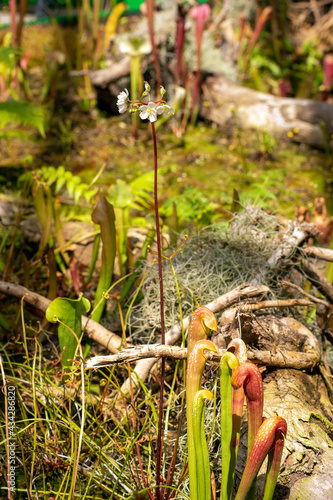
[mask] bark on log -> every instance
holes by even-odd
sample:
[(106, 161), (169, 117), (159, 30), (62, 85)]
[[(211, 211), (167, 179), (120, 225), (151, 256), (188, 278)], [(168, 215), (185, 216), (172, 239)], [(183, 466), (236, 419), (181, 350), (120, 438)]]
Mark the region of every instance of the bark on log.
[(109, 84), (116, 81), (121, 78), (130, 74), (130, 57), (126, 56), (119, 62), (114, 62), (112, 65), (105, 68), (94, 71), (71, 71), (70, 76), (74, 77), (78, 77), (86, 75), (89, 75), (92, 85), (98, 87), (105, 87)]
[(287, 137), (288, 132), (298, 128), (298, 132), (293, 134), (293, 140), (304, 143), (314, 147), (325, 148), (324, 137), (326, 137), (326, 143), (331, 144), (330, 138), (333, 132), (333, 104), (306, 99), (290, 98), (282, 98), (262, 93), (233, 83), (220, 76), (207, 76), (202, 86), (203, 96), (201, 110), (201, 116), (224, 127), (232, 127), (236, 125), (246, 129), (259, 129), (281, 137)]

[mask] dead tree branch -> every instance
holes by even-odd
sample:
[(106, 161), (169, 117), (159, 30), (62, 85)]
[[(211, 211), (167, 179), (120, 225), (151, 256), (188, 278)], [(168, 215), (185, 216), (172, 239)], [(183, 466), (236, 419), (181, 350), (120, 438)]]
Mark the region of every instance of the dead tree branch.
[(333, 262), (333, 250), (327, 248), (323, 248), (311, 246), (307, 246), (307, 247), (302, 248), (302, 251), (306, 256), (316, 258), (330, 262)]
[(227, 323), (231, 323), (234, 319), (237, 313), (240, 312), (244, 313), (262, 309), (273, 308), (293, 307), (298, 306), (313, 306), (315, 301), (304, 299), (285, 299), (283, 300), (269, 300), (256, 303), (243, 304), (243, 305), (229, 309), (223, 313), (222, 320), (223, 324)]
[[(113, 353), (117, 353), (122, 343), (121, 337), (103, 327), (103, 326), (83, 315), (82, 320), (82, 326), (91, 338), (106, 348)], [(0, 281), (0, 293), (13, 296), (19, 299), (24, 299), (24, 301), (42, 311), (45, 312), (51, 302), (50, 300), (17, 284)]]
[[(217, 298), (206, 306), (214, 312), (217, 312), (225, 308), (242, 299), (263, 295), (269, 291), (268, 287), (264, 286), (255, 287), (245, 284), (230, 292)], [(119, 349), (122, 344), (122, 338), (85, 316), (82, 316), (82, 326), (91, 338), (106, 348), (113, 353), (118, 353)], [(20, 285), (0, 281), (0, 292), (7, 295), (14, 296), (19, 299), (24, 298), (24, 301), (42, 311), (45, 312), (52, 301), (36, 293), (31, 291)], [(171, 345), (177, 342), (181, 336), (182, 329), (180, 324), (176, 324), (166, 333), (166, 344)], [(184, 331), (189, 326), (191, 315), (184, 319), (183, 323)]]
[(89, 75), (92, 85), (99, 86), (106, 86), (111, 83), (116, 81), (120, 78), (129, 74), (130, 70), (130, 57), (128, 56), (123, 58), (120, 62), (115, 62), (109, 67), (94, 71), (71, 71), (69, 76), (75, 77), (79, 77), (85, 75)]
[(289, 260), (295, 252), (297, 247), (301, 246), (310, 238), (316, 237), (319, 233), (314, 224), (308, 223), (299, 223), (295, 221), (291, 221), (288, 226), (282, 238), (281, 243), (275, 252), (271, 256), (268, 261), (268, 265), (273, 268), (283, 266), (288, 258)]

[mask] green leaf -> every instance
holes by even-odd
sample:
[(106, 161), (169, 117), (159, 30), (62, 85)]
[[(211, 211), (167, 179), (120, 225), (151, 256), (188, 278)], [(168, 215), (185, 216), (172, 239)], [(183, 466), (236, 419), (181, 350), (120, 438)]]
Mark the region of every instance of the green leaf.
[(0, 314), (0, 328), (1, 326), (4, 330), (9, 331), (10, 331), (10, 329), (9, 325), (7, 321), (1, 313)]
[[(153, 192), (154, 188), (154, 170), (145, 173), (135, 178), (130, 184), (130, 185), (133, 190), (135, 194), (139, 191), (143, 190), (151, 192)], [(162, 169), (158, 169), (158, 173), (162, 175)]]
[(114, 263), (116, 252), (116, 239), (115, 218), (113, 206), (102, 197), (94, 209), (92, 216), (92, 221), (96, 224), (100, 225), (101, 233), (101, 237), (103, 245), (102, 254), (102, 263), (99, 281), (95, 296), (94, 307), (100, 302), (99, 306), (94, 311), (91, 316), (94, 321), (99, 322), (102, 315), (105, 303), (105, 298), (103, 298), (103, 294), (109, 289), (112, 281)]
[(37, 129), (44, 138), (45, 136), (44, 126), (45, 116), (45, 112), (43, 108), (30, 103), (22, 102), (11, 101), (7, 102), (0, 102), (0, 128), (4, 128), (9, 123), (16, 126), (20, 125), (27, 126), (31, 126)]
[(232, 370), (236, 368), (239, 364), (238, 358), (232, 353), (227, 351), (220, 360), (220, 382), (221, 404), (221, 462), (222, 468), (221, 491), (221, 500), (227, 500), (231, 498), (238, 449), (239, 437), (241, 422), (241, 418), (237, 418), (236, 412), (233, 413), (233, 405), (232, 400), (233, 396), (231, 382)]
[(66, 369), (70, 369), (72, 365), (72, 359), (74, 358), (77, 346), (77, 339), (81, 340), (81, 323), (82, 315), (90, 310), (90, 304), (89, 300), (81, 296), (80, 298), (75, 300), (59, 297), (52, 301), (46, 311), (46, 316), (47, 320), (53, 323), (61, 322), (58, 327), (58, 334), (60, 346), (62, 354), (61, 362)]
[(64, 167), (63, 166), (59, 166), (57, 170), (57, 176), (55, 191), (57, 194), (66, 182), (65, 173), (66, 172)]
[(14, 70), (16, 61), (18, 56), (19, 56), (21, 51), (18, 47), (14, 47), (10, 46), (8, 47), (0, 47), (0, 64), (1, 74), (5, 74), (5, 70)]
[(128, 207), (133, 202), (134, 198), (133, 192), (131, 187), (124, 181), (117, 179), (116, 184), (111, 186), (108, 191), (108, 201), (114, 205), (115, 207), (122, 208)]

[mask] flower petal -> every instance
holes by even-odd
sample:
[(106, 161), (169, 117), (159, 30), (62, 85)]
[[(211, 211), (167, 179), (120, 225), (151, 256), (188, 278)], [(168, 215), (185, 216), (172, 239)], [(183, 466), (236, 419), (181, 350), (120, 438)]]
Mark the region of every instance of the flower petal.
[(148, 113), (146, 112), (141, 112), (140, 115), (139, 115), (142, 120), (144, 120), (148, 118)]

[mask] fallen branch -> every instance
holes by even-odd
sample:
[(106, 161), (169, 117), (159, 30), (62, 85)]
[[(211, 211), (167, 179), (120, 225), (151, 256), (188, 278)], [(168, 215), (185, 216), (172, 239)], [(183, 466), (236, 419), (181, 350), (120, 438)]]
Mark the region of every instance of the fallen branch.
[(230, 323), (232, 322), (238, 312), (249, 312), (262, 309), (273, 308), (293, 307), (298, 306), (313, 306), (315, 301), (304, 299), (285, 299), (283, 300), (269, 300), (256, 303), (244, 304), (235, 308), (229, 309), (222, 314), (221, 324)]
[[(83, 315), (82, 320), (82, 328), (88, 333), (89, 337), (108, 349), (111, 353), (117, 353), (122, 344), (122, 340), (119, 336), (103, 327), (103, 326)], [(20, 285), (0, 281), (0, 292), (7, 295), (14, 296), (19, 299), (22, 299), (29, 304), (44, 312), (44, 314), (51, 302), (50, 300), (36, 293), (31, 291)]]
[(333, 131), (332, 115), (333, 111), (333, 103), (321, 102), (310, 99), (288, 98), (279, 97), (256, 91), (234, 83), (219, 75), (212, 75), (210, 72), (203, 82), (202, 87), (203, 96), (200, 112), (203, 117), (227, 129), (231, 129), (238, 125), (242, 130), (259, 129), (261, 133), (265, 131), (278, 137), (287, 137), (289, 131), (298, 128), (298, 133), (293, 136), (294, 141), (308, 144), (315, 147), (325, 148), (325, 136), (330, 137)]
[(96, 356), (87, 360), (86, 365), (86, 369), (99, 368), (116, 365), (119, 365), (127, 363), (131, 363), (142, 359), (151, 358), (159, 358), (166, 357), (176, 359), (187, 359), (187, 348), (183, 348), (176, 346), (170, 346), (155, 344), (150, 345), (144, 345), (129, 349), (125, 349), (117, 354), (102, 356)]
[(80, 77), (85, 75), (89, 75), (92, 85), (104, 87), (111, 83), (116, 81), (121, 78), (128, 75), (130, 72), (130, 57), (126, 56), (119, 62), (115, 62), (110, 66), (106, 68), (101, 69), (94, 71), (71, 71), (70, 74), (71, 77)]
[(330, 262), (333, 262), (333, 250), (329, 249), (311, 246), (307, 246), (302, 248), (302, 252), (307, 255), (305, 256), (316, 258)]
[(272, 254), (268, 261), (268, 265), (273, 268), (284, 266), (286, 262), (295, 252), (297, 248), (302, 245), (311, 238), (316, 237), (319, 233), (314, 224), (306, 223), (299, 223), (295, 221), (291, 221), (288, 226), (283, 236), (280, 244), (276, 251)]
[[(130, 363), (148, 358), (154, 358), (155, 363), (160, 358), (164, 357), (181, 360), (187, 358), (187, 348), (172, 346), (158, 345), (154, 345), (146, 345), (124, 350), (115, 355), (101, 356), (94, 357), (88, 360), (86, 364), (87, 369), (95, 369), (103, 367)], [(312, 369), (319, 361), (320, 357), (320, 353), (312, 353), (289, 351), (278, 351), (275, 353), (268, 351), (248, 350), (248, 359), (254, 363), (277, 367), (301, 369)], [(205, 350), (205, 355), (208, 360), (215, 362), (219, 362), (226, 350), (221, 348), (218, 355)]]
[[(270, 290), (265, 286), (260, 286), (256, 287), (245, 284), (232, 291), (214, 300), (206, 306), (214, 312), (217, 312), (228, 307), (239, 300), (265, 294)], [(122, 344), (122, 338), (85, 316), (82, 316), (82, 326), (91, 338), (106, 348), (113, 353), (117, 353)], [(52, 301), (36, 293), (31, 291), (20, 285), (0, 281), (0, 292), (21, 299), (40, 310), (45, 312)], [(182, 330), (180, 324), (176, 324), (166, 333), (166, 344), (171, 345), (177, 342), (181, 335)], [(184, 319), (183, 326), (185, 331), (190, 324), (191, 315)]]

